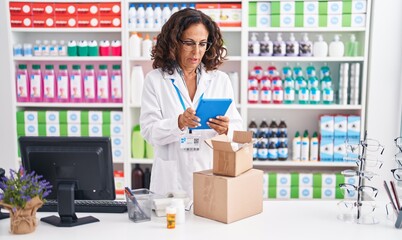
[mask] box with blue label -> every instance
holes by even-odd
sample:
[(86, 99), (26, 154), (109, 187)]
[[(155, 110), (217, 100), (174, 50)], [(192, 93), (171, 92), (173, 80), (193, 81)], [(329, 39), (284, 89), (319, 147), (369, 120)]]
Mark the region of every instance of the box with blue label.
[(122, 148), (112, 148), (112, 153), (113, 161), (120, 161), (124, 160), (124, 149)]
[(342, 23), (343, 17), (341, 14), (330, 14), (332, 15), (327, 15), (327, 27), (339, 28), (342, 27)]
[(361, 118), (360, 116), (350, 115), (347, 118), (347, 138), (349, 139), (353, 138), (354, 139), (360, 139), (360, 134)]
[(333, 139), (331, 138), (321, 138), (320, 147), (320, 161), (325, 162), (332, 162), (333, 160)]
[(65, 125), (67, 125), (67, 136), (76, 137), (82, 136), (81, 135), (81, 124), (69, 123)]
[(311, 186), (300, 186), (299, 189), (299, 198), (302, 199), (313, 199), (313, 187)]
[(124, 120), (123, 122), (123, 112), (121, 111), (110, 111), (110, 123), (113, 124), (123, 124)]
[(49, 124), (58, 124), (60, 123), (59, 116), (59, 111), (46, 111), (45, 113), (46, 119), (46, 123)]
[(300, 173), (299, 176), (299, 186), (310, 187), (314, 186), (313, 185), (313, 174), (311, 173)]
[(295, 1), (291, 0), (285, 0), (281, 1), (275, 1), (271, 2), (271, 14), (294, 14), (295, 12)]
[(318, 1), (304, 1), (303, 12), (305, 14), (318, 14), (318, 10), (319, 4), (318, 6)]
[(81, 122), (85, 123), (83, 122), (85, 121), (81, 121), (81, 115), (82, 111), (69, 110), (68, 112), (67, 110), (67, 123), (76, 124), (80, 124)]
[(60, 125), (58, 124), (46, 124), (46, 136), (60, 136)]
[(337, 115), (334, 118), (334, 136), (335, 138), (339, 138), (346, 139), (348, 126), (347, 121), (347, 116)]
[(334, 141), (334, 162), (343, 162), (345, 161), (344, 158), (345, 157), (347, 156), (346, 145), (345, 141), (346, 139), (339, 138), (335, 138)]
[(123, 125), (121, 124), (110, 124), (110, 132), (111, 136), (122, 136), (123, 134)]
[(321, 116), (320, 117), (320, 129), (321, 137), (324, 138), (333, 138), (334, 136), (334, 117), (330, 115), (323, 115)]
[(123, 146), (123, 137), (121, 136), (112, 136), (111, 139), (111, 144), (113, 149), (116, 148), (123, 148), (124, 144)]

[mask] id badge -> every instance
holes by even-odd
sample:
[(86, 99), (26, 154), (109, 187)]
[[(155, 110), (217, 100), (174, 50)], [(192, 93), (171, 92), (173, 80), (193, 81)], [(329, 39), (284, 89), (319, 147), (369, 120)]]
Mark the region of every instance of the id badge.
[(188, 134), (184, 134), (180, 139), (180, 147), (182, 150), (189, 151), (198, 151), (200, 148), (200, 135), (195, 134), (191, 133), (186, 133)]

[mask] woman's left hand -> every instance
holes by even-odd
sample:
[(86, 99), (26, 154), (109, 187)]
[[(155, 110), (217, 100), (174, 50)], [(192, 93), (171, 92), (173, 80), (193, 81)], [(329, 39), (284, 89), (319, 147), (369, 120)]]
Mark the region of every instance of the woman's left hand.
[(230, 118), (226, 116), (217, 116), (217, 118), (216, 119), (210, 118), (207, 124), (219, 134), (227, 134), (228, 132)]

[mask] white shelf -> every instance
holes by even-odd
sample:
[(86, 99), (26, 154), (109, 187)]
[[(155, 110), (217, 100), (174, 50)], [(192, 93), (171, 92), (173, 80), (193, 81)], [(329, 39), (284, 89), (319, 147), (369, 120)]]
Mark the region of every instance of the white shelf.
[[(162, 30), (159, 28), (130, 28), (126, 31), (131, 32), (149, 33), (158, 33)], [(220, 27), (221, 32), (238, 32), (240, 33), (242, 29), (240, 28), (242, 27)], [(159, 0), (158, 2), (160, 2)]]
[(24, 103), (18, 102), (17, 104), (16, 102), (16, 107), (20, 107), (45, 108), (122, 108), (124, 104), (120, 103), (68, 103), (40, 102), (36, 103), (32, 102), (28, 102)]
[(151, 164), (153, 163), (153, 159), (135, 159), (131, 158), (130, 160), (130, 164)]
[(287, 160), (285, 161), (253, 161), (253, 165), (256, 166), (268, 166), (295, 167), (346, 167), (356, 167), (356, 163), (340, 162), (312, 162), (308, 161), (304, 162), (300, 161), (295, 161)]
[[(130, 57), (129, 60), (130, 61), (134, 62), (137, 61), (151, 61), (151, 58), (149, 57)], [(227, 60), (225, 61), (241, 61), (242, 59), (242, 57), (240, 56), (227, 56)]]
[(250, 109), (273, 109), (294, 110), (361, 110), (363, 106), (359, 105), (341, 105), (333, 104), (331, 105), (319, 104), (316, 105), (312, 104), (263, 104), (247, 104), (247, 108)]
[(74, 28), (17, 28), (13, 27), (15, 28), (11, 28), (11, 32), (22, 32), (27, 33), (32, 32), (39, 32), (37, 33), (44, 32), (48, 33), (51, 32), (68, 32), (72, 33), (79, 32), (85, 33), (92, 32), (90, 33), (103, 32), (121, 32), (122, 28)]
[(296, 57), (276, 56), (278, 57), (272, 56), (266, 56), (268, 57), (262, 56), (248, 56), (248, 60), (250, 61), (254, 61), (277, 62), (362, 62), (364, 61), (364, 57)]
[(122, 61), (122, 57), (120, 56), (98, 56), (78, 57), (58, 56), (44, 56), (38, 57), (34, 56), (32, 57), (13, 57), (14, 62), (15, 61), (46, 61), (50, 62), (51, 61), (79, 61), (94, 61), (98, 62), (107, 61)]
[(362, 32), (366, 31), (366, 27), (354, 27), (334, 28), (322, 28), (324, 27), (312, 28), (297, 27), (289, 28), (282, 28), (272, 27), (268, 28), (264, 27), (251, 27), (247, 30), (249, 30), (249, 32)]

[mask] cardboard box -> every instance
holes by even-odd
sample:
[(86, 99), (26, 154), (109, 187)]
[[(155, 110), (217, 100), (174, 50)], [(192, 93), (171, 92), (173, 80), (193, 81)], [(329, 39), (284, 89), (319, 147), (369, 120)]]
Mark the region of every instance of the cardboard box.
[(50, 28), (55, 26), (55, 22), (53, 16), (50, 17), (45, 15), (34, 15), (32, 18), (32, 26), (36, 28)]
[(103, 2), (99, 3), (99, 14), (103, 16), (108, 15), (116, 16), (120, 16), (121, 14), (121, 10), (120, 3), (112, 3), (114, 2), (102, 3)]
[(63, 15), (56, 15), (55, 18), (55, 27), (68, 28), (72, 28), (77, 27), (77, 17), (74, 15), (69, 16)]
[(32, 3), (28, 2), (11, 2), (9, 3), (9, 7), (10, 15), (13, 16), (20, 15), (27, 16), (31, 16), (32, 14)]
[(20, 16), (16, 15), (16, 16), (11, 15), (10, 18), (11, 27), (21, 27), (23, 28), (32, 27), (32, 16)]
[(237, 176), (246, 171), (252, 168), (253, 164), (253, 157), (252, 159), (253, 149), (252, 132), (250, 131), (247, 132), (243, 131), (234, 131), (233, 138), (233, 143), (241, 144), (238, 149), (233, 149), (232, 144), (226, 135), (220, 135), (213, 138), (204, 141), (213, 149), (213, 173), (215, 174), (227, 176)]
[(99, 27), (121, 27), (121, 21), (120, 16), (100, 16), (99, 19)]
[(99, 14), (99, 8), (98, 3), (76, 3), (75, 5), (77, 10), (77, 14), (79, 15), (92, 16), (96, 16), (96, 18)]
[(221, 12), (219, 20), (219, 25), (223, 27), (239, 27), (241, 26), (241, 22), (242, 8), (240, 2), (239, 4), (235, 3), (222, 3), (221, 5), (220, 3), (220, 8)]
[(77, 18), (77, 27), (84, 28), (98, 27), (99, 26), (99, 22), (98, 17), (88, 16), (83, 15), (79, 15)]
[(76, 16), (77, 13), (75, 3), (56, 3), (55, 2), (54, 7), (55, 16), (63, 16), (61, 15), (68, 16)]
[(263, 190), (263, 171), (254, 169), (252, 169), (236, 177), (230, 177), (213, 175), (211, 170), (196, 172), (193, 174), (194, 194), (194, 213), (195, 215), (226, 223), (230, 223), (261, 213), (263, 210), (263, 198), (262, 194)]
[(35, 15), (40, 15), (44, 16), (53, 17), (54, 15), (54, 3), (49, 3), (35, 2), (33, 3), (32, 4), (32, 13), (35, 17)]

